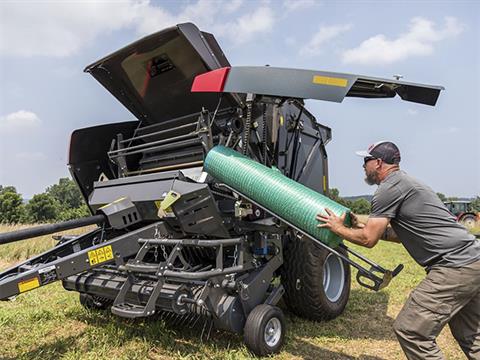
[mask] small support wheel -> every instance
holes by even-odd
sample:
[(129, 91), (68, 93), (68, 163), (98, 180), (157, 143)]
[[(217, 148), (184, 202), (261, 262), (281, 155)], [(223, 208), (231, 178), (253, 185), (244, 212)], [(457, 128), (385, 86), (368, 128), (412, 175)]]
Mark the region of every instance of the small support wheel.
[(108, 299), (106, 299), (92, 295), (84, 293), (80, 293), (79, 296), (81, 305), (85, 308), (91, 310), (104, 310), (108, 308), (112, 305), (112, 301)]
[(284, 316), (282, 310), (277, 307), (265, 304), (260, 304), (253, 309), (248, 316), (246, 322), (244, 329), (244, 340), (248, 348), (257, 356), (265, 356), (271, 354), (278, 353), (283, 345), (285, 337), (285, 333), (286, 329)]

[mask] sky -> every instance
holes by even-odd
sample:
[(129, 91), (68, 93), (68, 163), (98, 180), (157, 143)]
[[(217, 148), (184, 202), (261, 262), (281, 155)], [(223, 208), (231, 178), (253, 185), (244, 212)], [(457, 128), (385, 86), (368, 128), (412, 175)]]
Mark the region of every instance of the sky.
[(0, 185), (14, 185), (25, 198), (30, 198), (69, 174), (66, 166), (69, 137), (73, 130), (98, 124), (132, 120), (133, 116), (91, 76), (83, 72), (85, 66), (142, 37), (179, 23), (192, 22), (203, 31), (213, 33), (232, 65), (271, 66), (342, 72), (388, 78), (400, 73), (405, 81), (445, 86), (435, 107), (402, 101), (399, 97), (391, 99), (366, 99), (346, 98), (342, 104), (308, 100), (307, 107), (319, 122), (332, 128), (333, 138), (328, 145), (330, 186), (338, 188), (343, 196), (374, 193), (375, 188), (365, 184), (362, 162), (354, 153), (379, 140), (391, 140), (399, 146), (402, 156), (401, 168), (437, 191), (450, 196), (470, 197), (480, 195), (480, 55), (480, 1), (335, 1), (292, 0), (250, 1), (246, 0), (132, 1), (49, 2), (45, 1), (2, 1), (0, 8)]

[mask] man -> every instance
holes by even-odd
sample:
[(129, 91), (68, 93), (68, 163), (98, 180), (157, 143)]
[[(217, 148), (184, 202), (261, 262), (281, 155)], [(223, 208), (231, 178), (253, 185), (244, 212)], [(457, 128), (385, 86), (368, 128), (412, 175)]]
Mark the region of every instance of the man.
[(396, 145), (390, 142), (383, 141), (371, 145), (366, 151), (356, 153), (364, 158), (365, 181), (371, 185), (377, 184), (378, 188), (373, 197), (371, 213), (365, 225), (347, 229), (343, 224), (346, 215), (338, 217), (327, 208), (325, 214), (318, 214), (317, 219), (323, 222), (317, 226), (329, 229), (350, 242), (370, 248), (376, 245), (379, 239), (401, 242), (413, 258), (422, 266), (426, 268), (427, 276), (412, 292), (394, 323), (394, 330), (402, 348), (408, 359), (445, 359), (436, 342), (436, 337), (448, 322), (452, 333), (467, 357), (471, 359), (480, 360), (480, 242), (464, 228), (446, 208), (438, 197), (431, 189), (399, 169), (400, 152)]

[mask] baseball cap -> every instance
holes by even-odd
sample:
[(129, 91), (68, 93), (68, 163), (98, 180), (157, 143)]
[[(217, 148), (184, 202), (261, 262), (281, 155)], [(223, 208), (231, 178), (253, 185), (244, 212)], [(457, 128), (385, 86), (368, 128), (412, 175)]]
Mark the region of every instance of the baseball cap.
[(356, 154), (362, 157), (371, 157), (381, 159), (385, 162), (389, 164), (398, 164), (401, 159), (400, 152), (398, 148), (394, 143), (387, 141), (380, 141), (375, 143), (368, 146), (367, 150), (357, 151)]

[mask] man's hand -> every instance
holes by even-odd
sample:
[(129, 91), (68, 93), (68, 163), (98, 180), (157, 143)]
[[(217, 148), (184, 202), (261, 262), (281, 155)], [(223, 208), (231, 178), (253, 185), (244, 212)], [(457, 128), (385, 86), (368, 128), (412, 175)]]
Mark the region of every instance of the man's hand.
[(343, 214), (339, 217), (334, 214), (330, 209), (326, 208), (325, 209), (326, 215), (322, 214), (317, 214), (316, 219), (322, 222), (324, 223), (322, 223), (317, 225), (317, 227), (322, 228), (326, 228), (338, 234), (340, 230), (344, 227), (344, 223), (346, 215), (346, 213)]
[(388, 218), (369, 218), (366, 224), (362, 226), (364, 224), (358, 224), (358, 220), (354, 214), (352, 214), (352, 224), (357, 224), (357, 228), (349, 228), (343, 225), (346, 215), (346, 213), (339, 217), (334, 214), (330, 209), (326, 208), (325, 210), (326, 214), (318, 214), (315, 218), (323, 223), (316, 225), (320, 228), (325, 228), (330, 230), (341, 237), (356, 244), (370, 248), (376, 245), (381, 236), (382, 236), (390, 221)]

